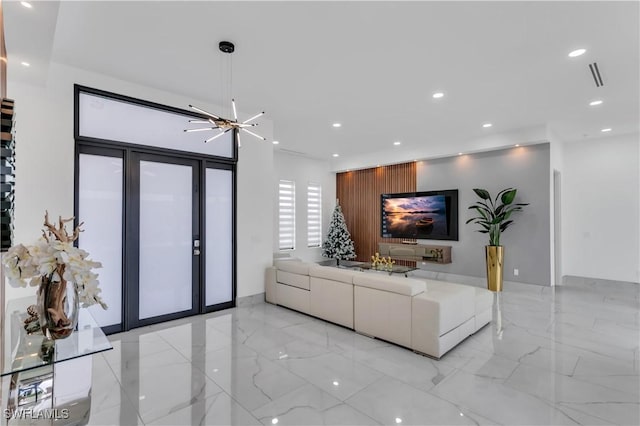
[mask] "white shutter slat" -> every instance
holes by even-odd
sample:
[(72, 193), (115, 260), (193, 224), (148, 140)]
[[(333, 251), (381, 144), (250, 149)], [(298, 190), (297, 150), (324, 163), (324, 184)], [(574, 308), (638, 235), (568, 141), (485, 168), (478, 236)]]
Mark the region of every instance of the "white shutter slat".
[(295, 249), (295, 182), (291, 181), (281, 180), (279, 183), (279, 227), (278, 244), (279, 250), (291, 250)]
[(321, 218), (322, 214), (321, 197), (321, 186), (314, 183), (309, 183), (307, 186), (307, 243), (308, 247), (320, 247), (322, 238), (321, 231)]

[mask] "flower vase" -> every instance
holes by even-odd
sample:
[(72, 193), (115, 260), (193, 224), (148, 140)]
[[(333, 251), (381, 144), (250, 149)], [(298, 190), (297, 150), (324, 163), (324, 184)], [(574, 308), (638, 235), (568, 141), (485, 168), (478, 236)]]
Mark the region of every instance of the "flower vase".
[(62, 339), (70, 336), (77, 326), (79, 309), (79, 298), (76, 286), (71, 282), (62, 279), (59, 281), (53, 281), (49, 275), (42, 278), (37, 297), (37, 305), (39, 320), (42, 332), (50, 339)]

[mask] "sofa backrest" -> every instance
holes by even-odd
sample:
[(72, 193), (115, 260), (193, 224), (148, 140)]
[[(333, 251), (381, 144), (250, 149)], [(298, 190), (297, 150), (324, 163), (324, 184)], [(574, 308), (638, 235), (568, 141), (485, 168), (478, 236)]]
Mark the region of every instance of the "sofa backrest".
[(312, 277), (321, 278), (329, 280), (341, 282), (349, 284), (353, 284), (353, 277), (356, 272), (352, 270), (348, 269), (343, 269), (335, 267), (314, 265), (309, 268), (309, 275)]
[(296, 260), (279, 260), (274, 263), (278, 270), (302, 275), (309, 275), (309, 268), (312, 264)]
[(363, 273), (354, 275), (353, 280), (353, 284), (356, 286), (365, 287), (410, 296), (414, 296), (427, 290), (424, 282), (420, 280), (398, 276), (392, 276), (375, 273)]

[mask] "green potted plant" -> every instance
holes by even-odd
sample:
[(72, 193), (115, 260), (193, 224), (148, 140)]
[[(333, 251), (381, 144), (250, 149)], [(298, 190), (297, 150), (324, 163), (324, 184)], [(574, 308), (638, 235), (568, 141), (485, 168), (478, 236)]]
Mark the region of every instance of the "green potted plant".
[(477, 232), (489, 234), (489, 245), (485, 247), (486, 255), (487, 281), (488, 289), (492, 291), (502, 291), (503, 273), (504, 247), (500, 245), (500, 241), (501, 233), (514, 223), (510, 216), (515, 212), (522, 211), (522, 207), (528, 205), (528, 203), (514, 203), (517, 190), (513, 188), (502, 189), (493, 200), (488, 190), (475, 188), (473, 191), (481, 200), (476, 202), (468, 208), (477, 212), (479, 215), (470, 219), (465, 223), (477, 223), (481, 228)]

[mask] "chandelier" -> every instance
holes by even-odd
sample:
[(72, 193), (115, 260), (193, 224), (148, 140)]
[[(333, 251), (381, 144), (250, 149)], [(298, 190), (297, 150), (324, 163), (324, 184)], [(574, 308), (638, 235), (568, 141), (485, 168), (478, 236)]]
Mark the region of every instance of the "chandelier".
[[(233, 114), (233, 119), (224, 118), (192, 105), (189, 105), (190, 108), (208, 117), (207, 119), (191, 119), (188, 123), (197, 124), (207, 124), (207, 127), (189, 129), (183, 130), (186, 132), (216, 131), (218, 132), (203, 142), (207, 143), (214, 140), (222, 136), (230, 131), (234, 131), (237, 143), (239, 147), (241, 146), (240, 139), (240, 130), (262, 140), (267, 139), (248, 129), (259, 125), (251, 122), (263, 115), (263, 111), (241, 122), (238, 119), (237, 111), (235, 101), (232, 97), (231, 103)], [(220, 41), (219, 48), (221, 52), (231, 55), (235, 49), (234, 44), (228, 41)], [(231, 68), (231, 64), (229, 61), (229, 68)]]

